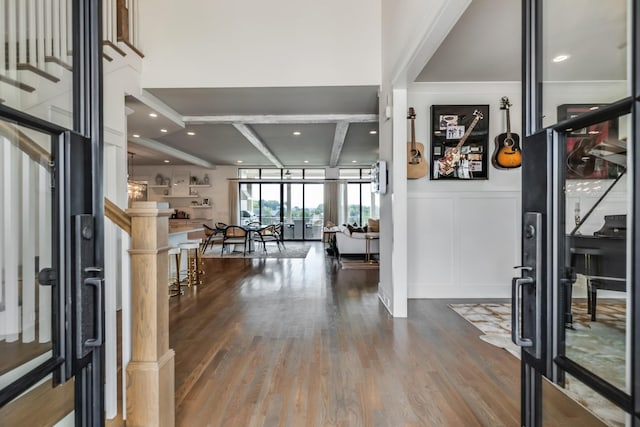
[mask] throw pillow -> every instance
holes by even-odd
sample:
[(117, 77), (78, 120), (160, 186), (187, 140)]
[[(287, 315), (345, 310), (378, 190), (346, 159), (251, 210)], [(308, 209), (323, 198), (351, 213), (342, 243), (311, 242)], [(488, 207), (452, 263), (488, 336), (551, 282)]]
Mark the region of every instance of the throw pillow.
[(368, 228), (369, 232), (379, 232), (379, 219), (371, 218), (369, 218), (368, 221)]
[(363, 229), (363, 228), (355, 226), (349, 225), (347, 226), (351, 234), (352, 233), (357, 232), (361, 233), (366, 231), (364, 230)]

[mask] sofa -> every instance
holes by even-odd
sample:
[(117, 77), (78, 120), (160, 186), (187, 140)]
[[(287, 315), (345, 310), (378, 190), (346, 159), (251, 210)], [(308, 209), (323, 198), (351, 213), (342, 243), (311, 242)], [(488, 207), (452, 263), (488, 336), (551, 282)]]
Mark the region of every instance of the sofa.
[(339, 230), (335, 234), (335, 243), (338, 256), (349, 255), (366, 255), (366, 251), (367, 241), (366, 236), (376, 236), (369, 241), (370, 247), (370, 254), (379, 254), (379, 233), (378, 220), (374, 219), (369, 219), (366, 230), (346, 225), (339, 226)]

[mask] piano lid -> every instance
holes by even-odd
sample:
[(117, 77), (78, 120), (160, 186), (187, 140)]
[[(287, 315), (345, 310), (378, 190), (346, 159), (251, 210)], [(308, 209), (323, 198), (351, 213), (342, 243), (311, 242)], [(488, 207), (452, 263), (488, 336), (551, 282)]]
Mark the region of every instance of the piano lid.
[(597, 158), (600, 158), (606, 161), (626, 168), (627, 164), (627, 143), (626, 139), (618, 140), (604, 141), (594, 146), (588, 153), (590, 155)]
[(602, 228), (595, 232), (594, 231), (594, 236), (615, 237), (626, 237), (626, 231), (627, 227), (626, 218), (626, 214), (622, 214), (618, 215), (605, 215), (604, 218), (605, 222)]

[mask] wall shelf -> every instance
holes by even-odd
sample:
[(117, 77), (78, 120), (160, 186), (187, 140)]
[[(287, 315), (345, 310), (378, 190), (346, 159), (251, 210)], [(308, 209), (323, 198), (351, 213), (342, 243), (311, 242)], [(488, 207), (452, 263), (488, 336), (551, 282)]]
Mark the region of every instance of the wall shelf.
[(164, 195), (163, 198), (199, 198), (199, 196), (193, 195)]
[(207, 188), (211, 187), (211, 184), (191, 184), (187, 187), (194, 188)]
[(163, 185), (165, 184), (160, 185), (154, 184), (150, 184), (149, 183), (148, 188), (169, 188), (169, 185)]
[(205, 209), (212, 208), (212, 206), (210, 205), (197, 205), (193, 206), (190, 206), (191, 208), (196, 209)]

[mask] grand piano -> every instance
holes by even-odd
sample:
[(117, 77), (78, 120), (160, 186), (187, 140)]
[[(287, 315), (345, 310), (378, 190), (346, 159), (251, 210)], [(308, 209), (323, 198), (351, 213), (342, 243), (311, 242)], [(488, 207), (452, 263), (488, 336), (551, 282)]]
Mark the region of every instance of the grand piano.
[[(576, 234), (567, 236), (566, 246), (569, 250), (569, 256), (573, 272), (586, 276), (588, 296), (588, 308), (592, 321), (596, 320), (597, 293), (599, 289), (626, 292), (626, 215), (608, 215), (604, 217), (605, 225), (593, 235), (584, 235)], [(572, 280), (575, 281), (575, 273)]]
[(604, 225), (592, 235), (584, 235), (580, 233), (580, 228), (626, 173), (626, 141), (620, 141), (610, 149), (600, 147), (591, 151), (589, 155), (601, 158), (619, 166), (620, 173), (617, 177), (571, 232), (566, 235), (565, 247), (568, 252), (566, 259), (570, 266), (567, 272), (569, 285), (567, 292), (566, 310), (565, 317), (568, 324), (572, 324), (571, 305), (571, 290), (578, 274), (584, 275), (587, 282), (588, 310), (592, 321), (596, 321), (597, 290), (606, 290), (626, 292), (626, 241), (627, 227), (625, 214), (604, 216)]

